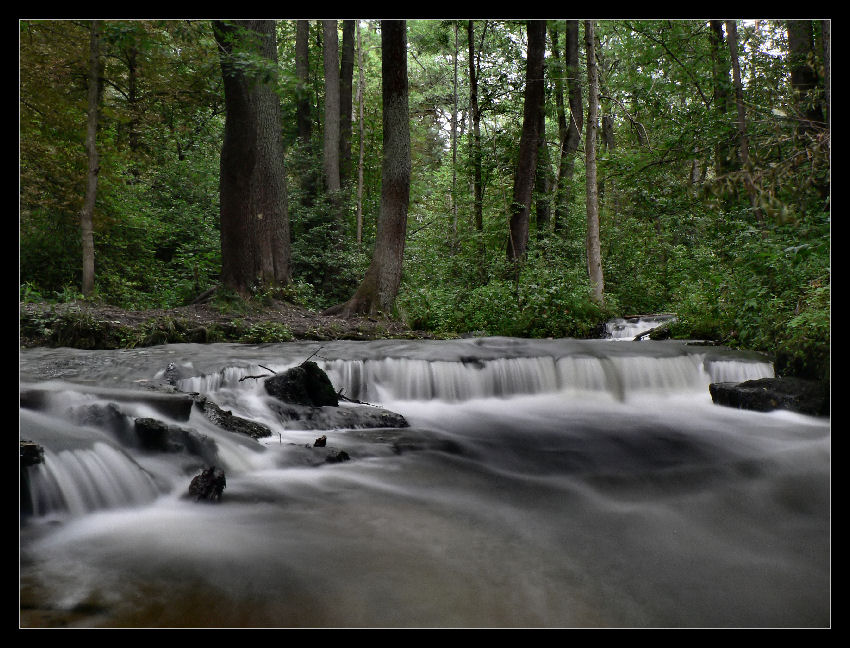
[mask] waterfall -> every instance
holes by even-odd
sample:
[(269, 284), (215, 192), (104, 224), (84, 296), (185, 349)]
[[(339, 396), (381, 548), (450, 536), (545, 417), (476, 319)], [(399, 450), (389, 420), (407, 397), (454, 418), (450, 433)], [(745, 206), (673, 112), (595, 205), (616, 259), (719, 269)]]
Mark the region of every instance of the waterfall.
[[(786, 411), (757, 412), (713, 405), (707, 385), (773, 376), (773, 364), (761, 354), (676, 341), (474, 338), (442, 341), (300, 342), (277, 344), (164, 345), (135, 350), (22, 349), (20, 438), (43, 448), (43, 460), (25, 453), (21, 470), (21, 617), (23, 625), (142, 627), (823, 627), (831, 622), (830, 420)], [(345, 396), (384, 408), (348, 403), (295, 414), (265, 391), (262, 378), (300, 364), (312, 357)], [(186, 498), (190, 480), (212, 461), (227, 474), (221, 502), (204, 504)], [(213, 423), (198, 404), (200, 395), (226, 413), (266, 426), (272, 434), (255, 438)], [(171, 435), (160, 446), (140, 442), (138, 420), (151, 418)], [(356, 408), (399, 415), (386, 427), (353, 425)]]

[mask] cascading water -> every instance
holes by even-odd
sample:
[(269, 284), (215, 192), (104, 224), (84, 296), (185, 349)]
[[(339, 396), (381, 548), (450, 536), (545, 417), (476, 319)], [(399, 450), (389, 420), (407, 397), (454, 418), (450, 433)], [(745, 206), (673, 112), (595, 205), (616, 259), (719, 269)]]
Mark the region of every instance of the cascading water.
[[(44, 461), (22, 469), (21, 582), (22, 624), (142, 627), (701, 627), (827, 626), (830, 622), (829, 519), (830, 420), (785, 412), (749, 412), (712, 405), (708, 384), (773, 376), (773, 366), (758, 355), (674, 342), (629, 342), (484, 338), (449, 341), (396, 341), (227, 345), (168, 345), (132, 351), (22, 350), (20, 437), (44, 447)], [(410, 427), (322, 429), (282, 415), (258, 378), (296, 365), (313, 356), (343, 395), (403, 414)], [(235, 415), (266, 425), (272, 434), (257, 440), (221, 429), (184, 401), (196, 391)], [(211, 462), (227, 472), (222, 503), (203, 505), (184, 498), (191, 477)], [(133, 421), (155, 419), (184, 435), (180, 449), (151, 449), (133, 436)], [(312, 443), (320, 434), (352, 460), (333, 464), (318, 462)], [(166, 394), (148, 388), (164, 382), (168, 364), (180, 393)]]
[(635, 337), (645, 333), (667, 322), (673, 322), (677, 318), (671, 314), (660, 314), (656, 315), (637, 316), (622, 318), (616, 318), (606, 323), (606, 335), (608, 339), (623, 341), (634, 341)]

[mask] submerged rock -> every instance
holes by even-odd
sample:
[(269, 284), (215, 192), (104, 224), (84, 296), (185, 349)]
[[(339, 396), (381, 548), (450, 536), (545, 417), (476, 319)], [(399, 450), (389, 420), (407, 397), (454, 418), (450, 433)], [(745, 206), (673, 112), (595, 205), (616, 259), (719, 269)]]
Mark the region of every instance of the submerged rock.
[(213, 463), (217, 458), (217, 446), (214, 440), (193, 430), (174, 425), (170, 425), (156, 419), (148, 418), (136, 418), (134, 422), (134, 428), (140, 447), (145, 450), (157, 452), (183, 452), (200, 457), (207, 463)]
[(356, 405), (332, 407), (308, 407), (274, 402), (269, 405), (284, 424), (298, 422), (291, 426), (301, 430), (359, 429), (370, 428), (405, 428), (410, 425), (402, 415), (379, 407), (364, 405)]
[(203, 501), (210, 502), (220, 502), (223, 491), (226, 486), (226, 479), (224, 471), (214, 466), (210, 466), (194, 477), (189, 485), (188, 496), (197, 502)]
[(783, 409), (814, 416), (828, 416), (830, 411), (829, 406), (829, 389), (823, 383), (792, 377), (780, 377), (776, 378), (765, 378), (737, 383), (713, 383), (708, 387), (715, 404), (757, 411), (771, 411), (777, 409)]
[(328, 376), (315, 362), (307, 361), (280, 374), (267, 378), (264, 382), (264, 386), (267, 392), (282, 401), (296, 405), (317, 407), (328, 406), (336, 407), (339, 403), (339, 399)]
[(217, 404), (203, 396), (197, 395), (195, 398), (196, 407), (202, 411), (207, 418), (214, 424), (230, 432), (244, 434), (255, 439), (271, 436), (272, 432), (266, 425), (240, 417), (233, 415), (231, 411), (224, 410)]
[(20, 440), (20, 464), (21, 468), (24, 468), (38, 464), (44, 463), (44, 451), (43, 447), (32, 441), (28, 440)]

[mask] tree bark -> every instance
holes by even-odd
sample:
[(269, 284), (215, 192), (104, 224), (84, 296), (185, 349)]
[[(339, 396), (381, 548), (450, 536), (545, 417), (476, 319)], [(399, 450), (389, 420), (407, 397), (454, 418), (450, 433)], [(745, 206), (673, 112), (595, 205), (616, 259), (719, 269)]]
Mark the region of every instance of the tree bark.
[(95, 270), (94, 265), (93, 216), (96, 200), (99, 169), (99, 157), (96, 143), (99, 115), (103, 65), (100, 45), (101, 35), (101, 23), (93, 19), (90, 23), (90, 41), (88, 86), (87, 129), (85, 141), (88, 161), (86, 189), (84, 201), (80, 214), (80, 220), (82, 251), (82, 292), (85, 297), (91, 296), (94, 291)]
[(726, 46), (724, 42), (723, 22), (719, 20), (711, 20), (709, 35), (711, 47), (712, 61), (713, 99), (714, 110), (724, 128), (715, 146), (714, 152), (717, 175), (724, 175), (734, 167), (734, 155), (732, 151), (731, 138), (726, 132), (727, 117), (730, 107), (730, 92), (731, 83), (729, 78), (730, 72)]
[(552, 183), (550, 162), (545, 131), (545, 111), (542, 104), (538, 121), (539, 132), (535, 182), (536, 232), (538, 240), (544, 238), (549, 230), (551, 222), (551, 202), (550, 195)]
[(352, 108), (353, 104), (352, 95), (354, 59), (354, 36), (355, 20), (342, 20), (342, 44), (340, 76), (339, 148), (340, 146), (339, 163), (340, 183), (344, 184), (351, 174), (351, 148)]
[(219, 50), (225, 97), (225, 126), (220, 168), (220, 209), (222, 264), (222, 283), (246, 297), (254, 284), (275, 285), (288, 283), (290, 276), (290, 235), (287, 209), (280, 105), (278, 96), (266, 69), (247, 69), (242, 63), (246, 52), (265, 58), (277, 68), (277, 50), (274, 20), (213, 21), (213, 31)]
[(588, 115), (585, 140), (586, 160), (586, 192), (587, 234), (586, 238), (587, 264), (592, 299), (599, 304), (603, 304), (604, 294), (604, 282), (601, 258), (599, 210), (597, 190), (596, 141), (598, 110), (598, 80), (595, 51), (595, 26), (593, 21), (585, 21), (585, 37), (588, 83)]
[(457, 150), (458, 128), (458, 57), (459, 53), (458, 38), (458, 24), (457, 20), (453, 20), (454, 41), (453, 64), (453, 105), (451, 121), (452, 176), (451, 195), (452, 221), (452, 236), (453, 246), (457, 243), (458, 222), (457, 189)]
[(362, 242), (363, 218), (362, 206), (363, 188), (364, 156), (365, 149), (364, 140), (365, 129), (364, 126), (364, 110), (365, 98), (363, 57), (361, 31), (359, 21), (357, 21), (356, 30), (358, 58), (358, 122), (359, 144), (358, 167), (357, 201), (356, 214), (356, 241), (359, 246)]
[(824, 74), (824, 105), (827, 128), (829, 128), (830, 107), (831, 75), (830, 67), (831, 63), (831, 20), (827, 19), (821, 21), (822, 33), (823, 60)]
[(310, 25), (309, 20), (296, 20), (296, 48), (295, 57), (297, 85), (296, 90), (296, 118), (299, 146), (302, 152), (301, 189), (301, 204), (305, 207), (312, 207), (315, 199), (318, 181), (317, 172), (312, 163), (312, 123), (311, 88), (309, 76), (309, 35)]
[(473, 207), (475, 230), (481, 232), (483, 229), (483, 200), (480, 125), (480, 113), (478, 101), (478, 91), (477, 68), (475, 53), (473, 20), (469, 20), (467, 27), (469, 57), (470, 108), (472, 127), (470, 131), (471, 143), (471, 152), (473, 191)]
[(340, 166), (339, 162), (340, 140), (340, 89), (339, 48), (337, 24), (337, 20), (323, 20), (323, 57), (325, 80), (324, 138), (323, 161), (325, 188), (333, 202), (340, 189)]
[[(569, 207), (576, 152), (580, 143), (583, 124), (582, 90), (578, 66), (578, 43), (579, 21), (569, 19), (565, 24), (564, 76), (568, 83), (570, 114), (568, 122), (565, 114), (562, 83), (560, 77), (556, 79), (556, 103), (558, 111), (560, 147), (559, 168), (553, 222), (553, 227), (556, 231), (561, 230), (566, 226)], [(559, 57), (557, 50), (557, 32), (552, 30), (553, 56)]]
[(747, 131), (746, 112), (743, 95), (743, 91), (737, 47), (737, 28), (735, 20), (730, 20), (726, 22), (727, 37), (729, 46), (738, 119), (737, 120), (739, 147), (739, 156), (746, 189), (754, 213), (758, 222), (762, 224), (764, 220), (764, 216), (758, 205), (757, 191), (752, 178), (750, 168)]
[(406, 234), (411, 169), (408, 95), (407, 50), (406, 20), (381, 20), (382, 55), (383, 149), (381, 203), (377, 226), (376, 242), (372, 260), (363, 280), (353, 296), (346, 302), (326, 310), (324, 314), (348, 317), (361, 314), (391, 313), (400, 287)]
[(526, 257), (528, 241), (530, 207), (536, 172), (540, 132), (540, 120), (543, 114), (544, 88), (544, 64), (546, 20), (532, 20), (527, 22), (528, 48), (526, 67), (526, 80), (524, 97), (523, 124), (519, 147), (518, 161), (514, 177), (514, 185), (508, 242), (506, 246), (507, 258), (512, 261), (518, 261)]
[(798, 112), (802, 120), (802, 132), (809, 132), (821, 126), (824, 121), (822, 103), (818, 87), (818, 75), (813, 65), (815, 59), (813, 22), (809, 20), (788, 20), (787, 25), (791, 84), (797, 106)]

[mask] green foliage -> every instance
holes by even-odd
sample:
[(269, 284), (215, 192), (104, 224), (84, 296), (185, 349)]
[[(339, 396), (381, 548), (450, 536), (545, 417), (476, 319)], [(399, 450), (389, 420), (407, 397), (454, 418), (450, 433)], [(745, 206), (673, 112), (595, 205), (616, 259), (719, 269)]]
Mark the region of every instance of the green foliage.
[(245, 343), (257, 344), (262, 343), (273, 343), (288, 342), (293, 340), (293, 334), (289, 327), (283, 324), (272, 322), (263, 322), (252, 325), (240, 338), (239, 341)]

